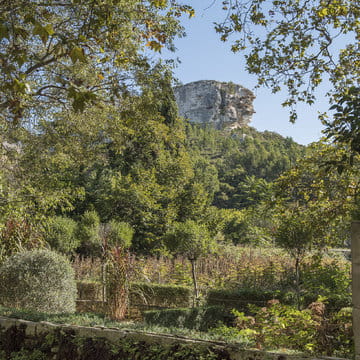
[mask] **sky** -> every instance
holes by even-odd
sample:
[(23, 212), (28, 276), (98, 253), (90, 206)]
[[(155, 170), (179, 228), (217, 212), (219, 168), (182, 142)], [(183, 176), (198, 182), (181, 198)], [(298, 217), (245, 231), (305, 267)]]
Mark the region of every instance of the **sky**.
[(196, 16), (191, 19), (183, 19), (182, 23), (188, 36), (176, 40), (175, 45), (177, 49), (175, 56), (181, 61), (175, 70), (175, 76), (180, 82), (185, 84), (193, 81), (202, 80), (232, 81), (254, 91), (255, 96), (254, 107), (256, 112), (250, 125), (261, 131), (267, 130), (276, 132), (284, 136), (293, 138), (296, 142), (306, 145), (320, 139), (322, 126), (317, 117), (318, 113), (328, 110), (329, 106), (324, 95), (327, 89), (324, 84), (317, 94), (317, 102), (311, 106), (304, 104), (299, 104), (297, 108), (299, 117), (295, 124), (289, 123), (289, 110), (280, 105), (286, 98), (286, 93), (272, 94), (270, 90), (264, 87), (254, 90), (256, 83), (255, 76), (247, 74), (241, 54), (233, 54), (230, 50), (230, 43), (222, 43), (214, 29), (213, 23), (224, 18), (224, 13), (221, 9), (221, 0), (193, 0), (189, 2), (196, 10)]

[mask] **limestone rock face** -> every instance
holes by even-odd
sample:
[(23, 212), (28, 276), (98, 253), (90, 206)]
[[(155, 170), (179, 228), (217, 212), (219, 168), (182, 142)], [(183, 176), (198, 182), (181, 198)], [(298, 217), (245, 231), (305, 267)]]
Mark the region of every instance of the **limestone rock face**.
[(208, 124), (218, 129), (232, 129), (242, 127), (248, 124), (251, 120), (254, 111), (252, 103), (255, 97), (251, 91), (237, 84), (207, 80), (202, 80), (175, 87), (174, 92), (179, 109), (180, 115), (186, 118), (191, 122), (195, 123)]

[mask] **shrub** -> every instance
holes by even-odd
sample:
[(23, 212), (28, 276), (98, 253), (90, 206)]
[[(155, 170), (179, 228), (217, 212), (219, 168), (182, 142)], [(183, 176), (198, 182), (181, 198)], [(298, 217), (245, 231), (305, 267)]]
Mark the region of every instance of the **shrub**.
[(325, 344), (326, 348), (324, 352), (333, 356), (344, 357), (349, 359), (354, 357), (354, 342), (352, 318), (352, 307), (342, 308), (329, 319), (329, 323), (331, 326), (326, 326), (327, 333), (325, 333), (322, 339), (326, 338), (326, 342), (322, 341), (321, 345)]
[(234, 323), (235, 317), (230, 311), (218, 306), (214, 306), (212, 307), (184, 308), (182, 309), (170, 309), (166, 310), (150, 311), (145, 312), (144, 317), (146, 324), (168, 327), (186, 328), (201, 331), (206, 331), (211, 328), (218, 326), (221, 323), (229, 326)]
[(190, 287), (181, 286), (173, 285), (169, 285), (150, 283), (132, 283), (130, 286), (130, 302), (134, 305), (148, 305), (166, 307), (185, 307), (189, 306), (192, 298), (192, 292)]
[(100, 219), (98, 215), (95, 211), (86, 211), (80, 218), (75, 234), (80, 243), (80, 245), (77, 250), (78, 253), (86, 257), (91, 257), (95, 256), (100, 257), (101, 255), (102, 247), (101, 240), (99, 235), (100, 225)]
[(294, 298), (294, 294), (277, 291), (267, 291), (256, 289), (240, 289), (236, 290), (218, 289), (211, 289), (207, 295), (206, 302), (208, 306), (216, 306), (220, 305), (232, 309), (236, 309), (240, 311), (248, 312), (248, 304), (253, 304), (259, 306), (264, 306), (269, 300), (276, 299), (280, 300), (287, 304), (293, 304), (295, 300)]
[(319, 301), (310, 304), (308, 308), (304, 310), (299, 310), (294, 307), (281, 304), (276, 300), (268, 301), (267, 307), (258, 307), (250, 305), (253, 316), (248, 316), (241, 312), (233, 309), (232, 314), (236, 317), (234, 322), (235, 326), (227, 326), (223, 324), (215, 328), (211, 329), (211, 333), (229, 341), (236, 339), (262, 350), (273, 350), (284, 349), (314, 353), (318, 355), (334, 356), (350, 358), (354, 356), (354, 345), (352, 327), (352, 308), (345, 308), (334, 314), (329, 318), (326, 314), (326, 308), (325, 304)]
[(75, 221), (66, 217), (59, 216), (52, 218), (49, 222), (46, 233), (46, 240), (53, 250), (55, 250), (64, 254), (68, 254), (72, 252), (79, 246), (80, 242), (76, 238), (75, 233), (77, 225)]
[(350, 262), (337, 258), (325, 258), (323, 259), (317, 259), (309, 263), (304, 264), (302, 271), (302, 278), (301, 278), (303, 290), (304, 304), (307, 305), (315, 300), (320, 296), (326, 298), (327, 312), (335, 312), (345, 307), (351, 306), (351, 287)]
[(294, 307), (280, 304), (275, 300), (269, 302), (267, 307), (259, 308), (253, 307), (252, 311), (256, 313), (254, 318), (249, 317), (245, 317), (243, 313), (237, 312), (233, 312), (238, 316), (237, 325), (240, 329), (244, 326), (253, 330), (257, 348), (272, 349), (286, 348), (301, 351), (306, 351), (311, 352), (315, 350), (315, 340), (317, 332), (318, 322), (313, 318), (310, 310), (298, 310)]
[[(326, 305), (326, 314), (331, 315), (335, 313), (344, 308), (352, 306), (352, 298), (351, 293), (347, 293), (340, 294), (330, 294), (326, 296), (320, 296), (322, 300)], [(316, 301), (320, 295), (311, 293), (303, 295), (303, 307), (307, 307), (310, 304)]]
[(212, 333), (219, 335), (225, 338), (230, 336), (233, 338), (244, 338), (253, 347), (263, 350), (268, 350), (289, 349), (299, 351), (311, 351), (315, 350), (317, 330), (319, 323), (312, 318), (312, 314), (310, 310), (306, 310), (300, 311), (291, 306), (281, 305), (276, 299), (268, 302), (268, 306), (260, 308), (253, 305), (250, 306), (254, 316), (247, 316), (242, 312), (235, 310), (231, 311), (236, 317), (235, 324), (237, 325), (230, 328), (222, 325), (212, 330)]
[(34, 250), (19, 253), (10, 257), (4, 262), (0, 268), (0, 303), (5, 306), (20, 308), (50, 313), (75, 312), (76, 286), (73, 269), (66, 258), (54, 252), (47, 250)]
[(106, 226), (108, 241), (110, 246), (119, 246), (123, 248), (130, 248), (134, 232), (133, 228), (129, 224), (125, 222), (119, 222), (115, 220), (111, 220)]

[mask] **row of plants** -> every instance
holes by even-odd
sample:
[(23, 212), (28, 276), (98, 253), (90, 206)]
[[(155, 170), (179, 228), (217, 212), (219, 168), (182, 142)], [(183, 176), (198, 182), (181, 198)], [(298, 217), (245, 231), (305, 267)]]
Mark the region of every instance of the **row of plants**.
[[(205, 301), (211, 305), (220, 305), (226, 303), (236, 308), (239, 302), (244, 302), (265, 301), (276, 298), (285, 303), (299, 303), (305, 306), (316, 300), (318, 296), (326, 296), (333, 304), (334, 310), (350, 305), (350, 262), (341, 255), (329, 253), (320, 257), (315, 253), (308, 255), (301, 264), (299, 283), (296, 282), (294, 264), (288, 255), (279, 249), (271, 248), (258, 249), (229, 246), (223, 246), (217, 253), (203, 258), (199, 258), (197, 262), (197, 279), (200, 292), (200, 303)], [(135, 283), (143, 284), (140, 293), (144, 293), (150, 304), (149, 298), (157, 298), (163, 285), (163, 295), (159, 302), (167, 303), (166, 297), (173, 298), (172, 289), (169, 285), (187, 287), (192, 286), (191, 265), (186, 257), (179, 256), (175, 258), (162, 256), (142, 258), (133, 256), (130, 260), (129, 279), (130, 284)], [(73, 264), (77, 279), (88, 281), (99, 281), (101, 277), (101, 262), (91, 259), (82, 259), (76, 258)]]

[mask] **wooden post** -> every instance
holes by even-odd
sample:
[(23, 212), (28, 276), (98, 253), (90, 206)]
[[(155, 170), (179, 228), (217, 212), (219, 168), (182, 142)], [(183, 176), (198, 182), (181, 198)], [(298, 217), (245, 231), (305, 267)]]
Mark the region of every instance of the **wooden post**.
[(351, 247), (352, 269), (352, 291), (353, 313), (353, 327), (355, 347), (355, 360), (360, 360), (360, 221), (353, 221), (351, 227)]

